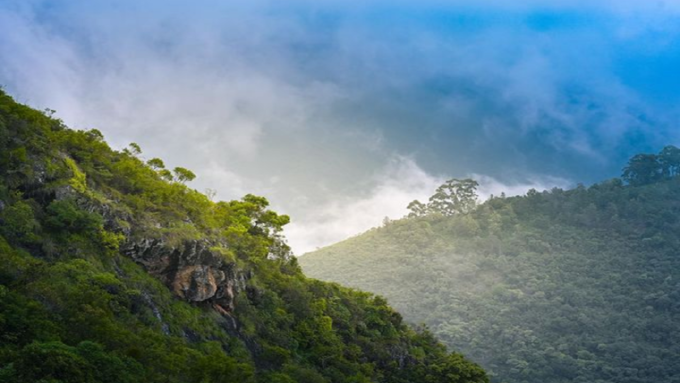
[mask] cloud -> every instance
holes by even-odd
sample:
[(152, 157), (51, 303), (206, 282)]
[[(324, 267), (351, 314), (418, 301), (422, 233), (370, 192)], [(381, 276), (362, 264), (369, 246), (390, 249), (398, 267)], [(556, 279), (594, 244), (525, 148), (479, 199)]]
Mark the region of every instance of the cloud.
[(287, 1), (259, 0), (246, 2), (120, 1), (115, 3), (92, 1), (11, 0), (0, 3), (0, 83), (19, 100), (40, 108), (51, 108), (73, 128), (99, 128), (116, 148), (137, 141), (147, 157), (162, 157), (169, 166), (187, 166), (200, 176), (193, 184), (198, 190), (215, 189), (221, 199), (238, 198), (246, 193), (265, 194), (276, 209), (293, 216), (288, 235), (298, 254), (380, 224), (383, 217), (400, 218), (411, 199), (426, 199), (443, 179), (472, 175), (480, 179), (482, 194), (512, 193), (564, 184), (564, 179), (590, 182), (616, 175), (629, 155), (679, 141), (680, 80), (675, 80), (680, 54), (679, 1), (581, 0), (538, 1), (464, 0)]
[[(34, 105), (56, 109), (59, 116), (76, 127), (97, 126), (119, 146), (153, 137), (142, 144), (150, 152), (201, 165), (206, 162), (203, 153), (252, 172), (254, 158), (271, 149), (262, 143), (274, 135), (320, 136), (327, 141), (353, 130), (357, 150), (386, 155), (396, 147), (400, 154), (416, 156), (425, 167), (453, 163), (452, 172), (468, 172), (455, 164), (483, 166), (483, 172), (492, 174), (491, 165), (502, 157), (515, 156), (512, 166), (526, 166), (529, 172), (553, 172), (566, 162), (565, 174), (584, 167), (578, 158), (599, 162), (589, 179), (615, 167), (637, 147), (655, 147), (676, 138), (668, 126), (676, 115), (654, 104), (626, 80), (631, 70), (617, 71), (615, 65), (621, 50), (660, 27), (653, 38), (644, 38), (645, 44), (665, 49), (680, 32), (672, 12), (675, 2), (560, 1), (556, 2), (454, 1), (401, 1), (388, 6), (383, 2), (280, 2), (264, 1), (228, 6), (211, 0), (199, 8), (182, 2), (123, 2), (116, 6), (95, 2), (65, 2), (57, 8), (47, 1), (13, 2), (2, 14), (0, 56), (3, 60), (0, 82)], [(524, 148), (531, 146), (537, 155), (553, 157), (546, 161), (534, 161)], [(621, 9), (645, 10), (631, 15), (620, 15)], [(431, 162), (425, 158), (433, 149), (439, 152)], [(185, 142), (197, 143), (197, 149), (186, 148)], [(626, 143), (633, 136), (645, 142)], [(495, 155), (483, 157), (490, 147)]]
[[(289, 243), (298, 255), (329, 245), (370, 229), (381, 225), (384, 218), (398, 219), (408, 215), (407, 205), (414, 200), (427, 201), (439, 185), (446, 181), (446, 177), (431, 175), (418, 166), (411, 158), (395, 157), (389, 163), (375, 178), (374, 186), (360, 197), (334, 199), (320, 206), (315, 206), (312, 212), (286, 227), (286, 235)], [(508, 196), (523, 195), (530, 189), (545, 190), (555, 187), (567, 187), (571, 183), (564, 179), (534, 176), (523, 182), (505, 184), (490, 176), (471, 174), (469, 177), (478, 181), (480, 185), (478, 191), (481, 200), (486, 200), (492, 195), (498, 196), (503, 193)]]
[[(0, 58), (2, 65), (0, 65), (0, 85), (16, 88), (21, 83), (19, 97), (26, 101), (36, 101), (27, 97), (46, 93), (58, 93), (63, 84), (70, 84), (76, 86), (81, 83), (82, 79), (80, 75), (82, 69), (76, 53), (71, 48), (71, 44), (65, 39), (45, 33), (43, 29), (33, 18), (21, 11), (3, 11), (0, 6)], [(69, 93), (64, 93), (61, 101), (70, 106), (69, 111), (77, 111), (79, 103), (77, 96)], [(38, 106), (47, 107), (44, 103)]]
[(472, 174), (468, 177), (474, 179), (479, 183), (478, 192), (481, 201), (487, 200), (491, 196), (499, 196), (503, 194), (510, 196), (525, 195), (531, 188), (540, 191), (549, 190), (553, 188), (567, 188), (572, 186), (572, 181), (565, 179), (556, 177), (531, 175), (525, 181), (521, 181), (508, 184), (502, 182), (492, 177), (478, 174)]
[(269, 49), (263, 52), (263, 63), (258, 65), (237, 55), (238, 48), (220, 40), (221, 30), (194, 28), (181, 22), (170, 27), (165, 25), (166, 20), (151, 19), (142, 21), (140, 15), (128, 14), (139, 26), (128, 28), (103, 22), (102, 27), (89, 25), (89, 20), (76, 19), (74, 28), (81, 28), (79, 39), (68, 40), (53, 31), (60, 25), (43, 25), (31, 11), (22, 13), (2, 12), (0, 48), (3, 65), (3, 81), (31, 103), (57, 109), (58, 115), (70, 123), (85, 127), (97, 123), (104, 132), (116, 139), (132, 139), (140, 136), (139, 132), (154, 138), (148, 145), (179, 149), (188, 142), (203, 145), (203, 150), (221, 151), (247, 157), (255, 155), (264, 130), (273, 128), (292, 129), (303, 126), (306, 110), (331, 94), (317, 84), (292, 85), (287, 75), (274, 76), (269, 72), (284, 64), (280, 59), (268, 57)]
[(419, 167), (411, 159), (398, 157), (392, 159), (384, 169), (374, 176), (374, 186), (359, 197), (350, 197), (342, 196), (326, 201), (322, 206), (316, 206), (298, 222), (294, 221), (286, 229), (286, 236), (290, 244), (297, 254), (301, 255), (318, 247), (325, 246), (352, 236), (379, 225), (384, 217), (399, 218), (405, 215), (407, 211), (406, 207), (411, 200), (427, 198), (437, 186), (441, 184), (444, 179), (429, 174)]

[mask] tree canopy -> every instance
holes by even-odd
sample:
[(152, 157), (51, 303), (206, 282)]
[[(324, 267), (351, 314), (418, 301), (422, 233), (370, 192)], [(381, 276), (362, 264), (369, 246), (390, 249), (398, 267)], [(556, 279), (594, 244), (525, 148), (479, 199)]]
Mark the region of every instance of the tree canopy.
[(437, 214), (445, 216), (452, 216), (458, 214), (466, 214), (472, 211), (476, 207), (478, 196), (476, 191), (478, 186), (478, 182), (471, 179), (464, 179), (462, 180), (453, 178), (438, 187), (435, 192), (429, 199), (428, 203), (424, 204), (417, 200), (412, 201), (407, 207), (410, 211), (409, 216), (414, 217), (424, 216), (430, 214)]
[[(451, 348), (458, 349), (489, 371), (493, 382), (517, 383), (532, 382), (568, 383), (577, 382), (647, 383), (680, 382), (680, 332), (677, 325), (680, 321), (680, 198), (680, 179), (673, 156), (678, 150), (669, 146), (661, 154), (636, 156), (630, 162), (629, 185), (616, 178), (587, 187), (582, 184), (571, 190), (530, 191), (524, 196), (489, 199), (466, 214), (416, 214), (303, 256), (299, 261), (308, 275), (384, 295), (411, 322), (425, 324)], [(412, 204), (411, 209), (422, 209), (422, 204)]]
[(661, 180), (675, 177), (680, 174), (680, 149), (674, 146), (670, 145), (665, 147), (657, 154), (637, 154), (630, 159), (627, 165), (623, 170), (622, 178), (628, 183), (636, 186), (649, 184), (657, 182)]
[[(172, 174), (158, 158), (143, 162), (138, 144), (119, 151), (110, 148), (99, 131), (73, 131), (48, 115), (19, 104), (0, 90), (0, 383), (334, 383), (483, 383), (488, 381), (483, 370), (458, 354), (448, 352), (427, 330), (410, 327), (381, 297), (304, 277), (281, 232), (290, 219), (271, 210), (266, 198), (249, 194), (238, 200), (216, 202), (183, 184), (196, 176), (191, 171), (177, 166)], [(215, 300), (192, 299), (178, 293), (179, 273), (212, 288), (229, 302), (223, 306)], [(180, 286), (183, 292), (196, 286)]]

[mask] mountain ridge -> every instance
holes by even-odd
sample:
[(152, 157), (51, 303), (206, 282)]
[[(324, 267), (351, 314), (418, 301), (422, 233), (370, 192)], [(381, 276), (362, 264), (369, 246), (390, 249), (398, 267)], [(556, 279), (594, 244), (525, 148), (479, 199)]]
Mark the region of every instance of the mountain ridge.
[(640, 155), (632, 158), (624, 173), (627, 184), (617, 178), (587, 187), (580, 185), (572, 190), (529, 191), (525, 196), (492, 198), (466, 214), (422, 211), (425, 204), (413, 204), (412, 216), (393, 221), (353, 238), (302, 256), (299, 261), (307, 275), (384, 295), (411, 323), (423, 323), (448, 346), (459, 350), (486, 369), (494, 382), (631, 382), (680, 381), (680, 371), (674, 361), (680, 360), (680, 334), (675, 325), (680, 319), (680, 259), (676, 256), (680, 243), (680, 178), (655, 155)]
[(249, 195), (238, 201), (216, 202), (184, 185), (196, 176), (186, 168), (165, 169), (162, 159), (141, 160), (141, 147), (134, 143), (119, 152), (110, 148), (98, 130), (78, 131), (68, 129), (61, 121), (16, 102), (0, 90), (0, 381), (14, 383), (242, 382), (303, 383), (357, 382), (487, 382), (484, 371), (458, 354), (449, 352), (428, 333), (409, 328), (381, 297), (305, 278), (281, 233), (289, 218), (271, 211), (265, 198)]

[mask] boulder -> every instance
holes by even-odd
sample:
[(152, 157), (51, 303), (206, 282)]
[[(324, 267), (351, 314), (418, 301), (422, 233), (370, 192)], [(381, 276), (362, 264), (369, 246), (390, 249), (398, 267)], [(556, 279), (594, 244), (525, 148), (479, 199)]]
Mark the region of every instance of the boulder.
[(175, 295), (191, 302), (206, 302), (218, 307), (220, 312), (231, 312), (234, 308), (234, 301), (237, 293), (245, 288), (247, 276), (237, 271), (235, 263), (225, 261), (224, 257), (218, 252), (211, 250), (212, 244), (206, 240), (187, 240), (178, 246), (173, 246), (159, 239), (142, 239), (137, 241), (126, 243), (121, 249), (123, 253), (142, 265), (151, 274), (157, 277), (171, 289)]

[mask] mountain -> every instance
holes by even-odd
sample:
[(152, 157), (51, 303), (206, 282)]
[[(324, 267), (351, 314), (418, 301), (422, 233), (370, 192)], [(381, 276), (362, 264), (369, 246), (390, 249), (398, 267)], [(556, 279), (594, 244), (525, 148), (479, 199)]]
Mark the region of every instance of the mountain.
[(17, 103), (0, 90), (0, 381), (10, 383), (94, 383), (161, 382), (165, 383), (258, 382), (276, 383), (385, 382), (487, 382), (482, 369), (455, 353), (450, 353), (426, 331), (410, 329), (382, 298), (329, 283), (305, 278), (280, 233), (289, 218), (268, 210), (267, 199), (247, 194), (241, 201), (216, 202), (184, 185), (195, 177), (190, 170), (179, 167), (170, 172), (158, 157), (144, 161), (138, 144), (121, 151), (111, 150), (98, 130), (73, 131), (51, 116), (52, 111), (40, 112)]
[(680, 382), (680, 187), (676, 160), (677, 148), (667, 147), (660, 155), (642, 154), (634, 157), (624, 171), (624, 179), (614, 179), (587, 187), (580, 185), (573, 190), (529, 191), (526, 195), (512, 198), (494, 197), (472, 208), (469, 203), (474, 181), (443, 184), (427, 205), (416, 201), (410, 205), (412, 216), (390, 222), (353, 238), (302, 256), (299, 261), (306, 275), (381, 294), (411, 322), (425, 324), (446, 345), (461, 352), (487, 370), (493, 382), (522, 383), (603, 382), (622, 383)]

